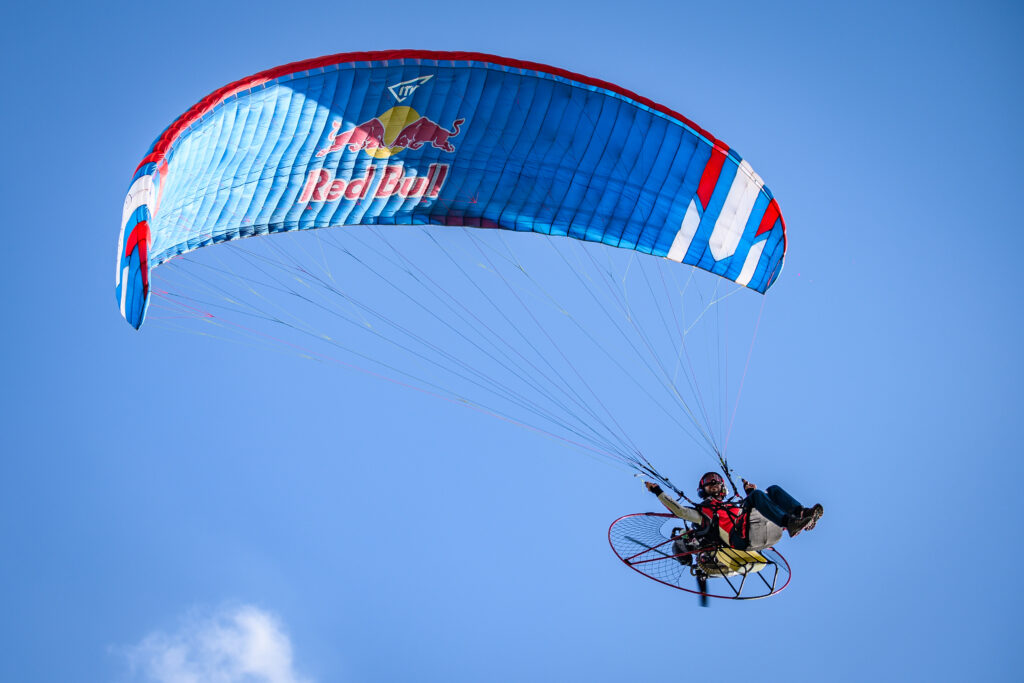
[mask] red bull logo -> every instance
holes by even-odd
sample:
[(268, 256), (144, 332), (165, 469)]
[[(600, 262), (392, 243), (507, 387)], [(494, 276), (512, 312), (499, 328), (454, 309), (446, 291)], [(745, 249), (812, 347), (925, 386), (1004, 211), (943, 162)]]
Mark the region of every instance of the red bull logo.
[[(332, 202), (345, 199), (354, 201), (398, 196), (402, 198), (436, 199), (446, 181), (449, 168), (448, 164), (430, 164), (427, 176), (418, 176), (415, 171), (407, 171), (402, 163), (381, 167), (369, 166), (361, 177), (348, 179), (335, 177), (334, 172), (328, 169), (310, 170), (299, 198), (299, 202)], [(375, 186), (378, 175), (380, 179)]]
[(321, 157), (346, 148), (351, 152), (363, 151), (376, 158), (386, 158), (408, 149), (417, 150), (426, 144), (449, 153), (455, 152), (455, 147), (449, 140), (459, 135), (461, 125), (465, 122), (464, 118), (455, 119), (450, 130), (407, 106), (395, 106), (381, 114), (344, 132), (339, 132), (342, 125), (342, 120), (334, 120), (328, 139), (328, 146), (317, 151), (316, 156)]

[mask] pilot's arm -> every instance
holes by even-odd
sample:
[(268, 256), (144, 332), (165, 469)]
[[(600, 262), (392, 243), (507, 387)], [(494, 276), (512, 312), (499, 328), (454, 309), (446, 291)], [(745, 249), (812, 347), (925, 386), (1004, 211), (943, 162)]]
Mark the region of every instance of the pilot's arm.
[(661, 503), (674, 515), (678, 517), (694, 524), (700, 524), (704, 521), (703, 514), (692, 508), (682, 506), (662, 490), (658, 484), (644, 482), (647, 489), (656, 495)]
[[(686, 507), (681, 505), (662, 490), (658, 484), (645, 481), (645, 485), (649, 491), (656, 494), (660, 502), (675, 516), (697, 525), (702, 524), (705, 520), (704, 515), (694, 508)], [(722, 541), (725, 545), (729, 545), (730, 542), (728, 534), (720, 528), (718, 528), (719, 535)]]

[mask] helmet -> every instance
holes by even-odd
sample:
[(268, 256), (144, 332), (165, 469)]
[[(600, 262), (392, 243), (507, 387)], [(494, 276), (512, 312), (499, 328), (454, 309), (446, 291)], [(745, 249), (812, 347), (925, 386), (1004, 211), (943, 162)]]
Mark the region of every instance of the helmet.
[(702, 499), (709, 497), (705, 487), (713, 483), (717, 483), (722, 486), (723, 492), (722, 499), (728, 494), (728, 488), (726, 487), (724, 478), (716, 472), (708, 472), (701, 477), (698, 487), (698, 494)]

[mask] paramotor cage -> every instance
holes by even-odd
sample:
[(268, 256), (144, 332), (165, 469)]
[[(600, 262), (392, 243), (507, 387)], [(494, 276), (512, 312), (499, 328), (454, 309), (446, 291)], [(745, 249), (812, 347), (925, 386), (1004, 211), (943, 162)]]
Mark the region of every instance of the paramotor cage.
[[(790, 567), (784, 557), (773, 548), (757, 550), (739, 550), (719, 544), (710, 545), (698, 541), (682, 520), (668, 513), (638, 513), (619, 517), (609, 528), (609, 543), (619, 559), (632, 569), (662, 584), (694, 594), (723, 599), (746, 600), (765, 598), (780, 592), (788, 585), (791, 575)], [(698, 589), (685, 587), (695, 579)]]

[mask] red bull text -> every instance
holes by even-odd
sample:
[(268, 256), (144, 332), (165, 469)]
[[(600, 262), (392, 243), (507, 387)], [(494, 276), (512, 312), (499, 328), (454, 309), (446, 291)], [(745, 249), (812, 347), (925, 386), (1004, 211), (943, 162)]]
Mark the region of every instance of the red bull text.
[[(356, 201), (371, 198), (386, 198), (391, 197), (436, 199), (447, 179), (449, 164), (429, 164), (428, 172), (425, 177), (417, 175), (415, 171), (407, 172), (403, 164), (390, 164), (383, 167), (368, 166), (362, 177), (348, 179), (336, 178), (334, 172), (328, 169), (318, 169), (310, 170), (299, 198), (299, 202), (333, 202), (343, 199)], [(379, 181), (375, 182), (379, 174)]]

